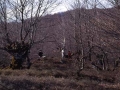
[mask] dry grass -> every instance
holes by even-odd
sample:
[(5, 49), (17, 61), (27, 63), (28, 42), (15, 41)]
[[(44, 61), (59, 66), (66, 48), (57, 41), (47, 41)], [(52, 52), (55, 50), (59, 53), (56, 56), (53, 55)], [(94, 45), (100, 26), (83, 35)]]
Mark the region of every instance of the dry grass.
[[(73, 90), (71, 89), (78, 90), (76, 89), (82, 86), (78, 83), (76, 82), (78, 81), (67, 79), (61, 78), (57, 78), (50, 76), (52, 77), (42, 77), (38, 78), (40, 77), (36, 77), (28, 76), (30, 77), (23, 75), (19, 76), (2, 76), (1, 79), (1, 84), (5, 86), (10, 89), (21, 90), (21, 89), (24, 90), (28, 89), (29, 90), (33, 89), (40, 90), (63, 90), (64, 87), (64, 90), (71, 90), (69, 89)], [(5, 87), (0, 87), (3, 88)]]
[(65, 63), (60, 64), (62, 63), (58, 62), (60, 61), (53, 58), (54, 59), (48, 59), (36, 60), (32, 65), (31, 69), (27, 70), (29, 69), (18, 70), (4, 69), (0, 70), (0, 89), (3, 90), (119, 90), (120, 86), (120, 78), (118, 77), (120, 74), (117, 70), (115, 71), (98, 71), (95, 69), (89, 67), (89, 69), (87, 68), (80, 72), (80, 76), (78, 77), (76, 74), (76, 69), (69, 65), (73, 65), (74, 64), (70, 61)]
[(100, 86), (111, 89), (112, 90), (112, 89), (115, 90), (115, 89), (118, 90), (116, 89), (120, 90), (120, 83), (114, 84), (102, 84), (101, 82)]

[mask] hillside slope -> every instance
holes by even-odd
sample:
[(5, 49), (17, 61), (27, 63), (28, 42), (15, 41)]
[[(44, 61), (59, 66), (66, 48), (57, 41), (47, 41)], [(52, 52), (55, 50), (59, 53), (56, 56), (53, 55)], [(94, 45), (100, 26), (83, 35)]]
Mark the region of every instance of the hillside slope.
[(31, 69), (16, 70), (4, 69), (0, 70), (0, 89), (5, 90), (26, 90), (26, 89), (31, 90), (70, 90), (108, 90), (118, 90), (120, 87), (120, 86), (119, 82), (120, 78), (118, 77), (120, 74), (118, 71), (120, 68), (116, 71), (98, 71), (94, 68), (91, 67), (89, 62), (88, 61), (89, 65), (86, 64), (86, 65), (85, 69), (81, 72), (79, 76), (77, 76), (75, 66), (72, 59), (70, 60), (66, 59), (64, 63), (61, 63), (58, 58), (47, 58), (39, 60), (34, 60), (34, 61), (32, 64), (32, 65)]

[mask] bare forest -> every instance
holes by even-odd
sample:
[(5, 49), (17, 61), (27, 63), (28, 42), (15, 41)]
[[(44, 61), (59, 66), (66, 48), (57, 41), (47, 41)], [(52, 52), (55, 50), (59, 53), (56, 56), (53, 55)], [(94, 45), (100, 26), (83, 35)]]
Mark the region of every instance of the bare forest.
[(120, 22), (119, 24), (120, 16), (120, 0), (106, 0), (107, 4), (104, 5), (101, 0), (76, 0), (72, 3), (68, 3), (70, 7), (67, 11), (51, 14), (52, 10), (54, 9), (62, 3), (56, 0), (0, 0), (0, 89), (3, 90), (119, 90), (120, 88), (120, 71), (119, 73), (120, 67)]

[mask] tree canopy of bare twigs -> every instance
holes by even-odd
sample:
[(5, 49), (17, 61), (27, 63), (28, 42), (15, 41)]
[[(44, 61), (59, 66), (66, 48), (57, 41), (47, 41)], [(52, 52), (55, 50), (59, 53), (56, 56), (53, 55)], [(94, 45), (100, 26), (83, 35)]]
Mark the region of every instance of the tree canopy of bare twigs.
[[(42, 28), (41, 22), (41, 18), (51, 12), (54, 8), (60, 4), (60, 3), (55, 0), (0, 0), (0, 30), (1, 34), (0, 37), (1, 43), (0, 48), (7, 51), (9, 53), (16, 59), (16, 54), (22, 55), (20, 56), (23, 57), (24, 55), (26, 59), (25, 52), (26, 53), (27, 53), (26, 55), (28, 55), (28, 52), (34, 44), (37, 44), (44, 41), (44, 40), (50, 36), (48, 32), (47, 34), (44, 28)], [(24, 48), (22, 52), (21, 49), (21, 48)]]

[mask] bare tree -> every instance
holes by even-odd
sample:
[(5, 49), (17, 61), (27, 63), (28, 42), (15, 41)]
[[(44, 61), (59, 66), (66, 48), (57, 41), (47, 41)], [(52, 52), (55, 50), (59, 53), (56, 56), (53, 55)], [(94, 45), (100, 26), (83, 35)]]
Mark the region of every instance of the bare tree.
[[(29, 52), (31, 48), (34, 44), (37, 44), (43, 41), (50, 36), (48, 35), (50, 34), (44, 34), (44, 36), (40, 33), (42, 30), (41, 25), (40, 27), (41, 18), (51, 11), (54, 8), (52, 7), (56, 7), (58, 4), (56, 0), (1, 0), (0, 5), (1, 3), (0, 9), (0, 13), (1, 19), (0, 17), (1, 23), (1, 31), (3, 36), (0, 38), (4, 38), (4, 40), (1, 46), (1, 50), (2, 49), (6, 51), (12, 55), (14, 59), (14, 61), (17, 61), (17, 58), (19, 58), (18, 62), (17, 62), (19, 66), (20, 67), (22, 63), (22, 60), (26, 59), (26, 57), (30, 67), (30, 61), (28, 55), (29, 57)], [(14, 28), (10, 26), (9, 22), (15, 23), (16, 26), (14, 26), (16, 30), (14, 30)], [(12, 66), (15, 67), (15, 62), (13, 62)], [(16, 34), (18, 35), (13, 35)]]
[[(77, 59), (79, 63), (78, 65), (79, 67), (78, 72), (82, 70), (84, 67), (84, 63), (86, 59), (86, 58), (90, 60), (90, 61), (96, 58), (92, 58), (92, 55), (96, 53), (92, 53), (95, 52), (97, 53), (95, 54), (100, 54), (101, 51), (103, 55), (104, 56), (105, 55), (106, 55), (105, 52), (103, 48), (103, 40), (100, 36), (100, 35), (99, 31), (100, 33), (101, 28), (98, 28), (97, 24), (98, 25), (100, 25), (99, 22), (96, 23), (97, 25), (94, 25), (92, 21), (97, 21), (95, 20), (99, 21), (99, 9), (96, 8), (100, 5), (102, 4), (97, 0), (94, 0), (94, 2), (92, 2), (89, 0), (85, 0), (83, 1), (79, 0), (75, 0), (74, 6), (73, 4), (72, 7), (74, 8), (74, 12), (71, 13), (72, 19), (73, 22), (74, 20), (74, 35), (72, 37), (75, 39), (76, 43)], [(103, 60), (106, 60), (106, 56), (105, 57), (105, 58), (103, 57), (102, 62), (103, 62), (102, 69), (103, 70), (107, 69), (106, 68), (106, 66), (104, 62), (106, 62)], [(96, 49), (97, 48), (92, 49), (90, 49), (94, 47), (100, 47)], [(98, 61), (97, 55), (95, 55), (95, 56)], [(93, 8), (91, 9), (88, 8)]]
[(84, 14), (85, 8), (83, 7), (87, 6), (84, 4), (88, 1), (87, 0), (83, 2), (79, 1), (81, 0), (76, 0), (74, 4), (76, 5), (73, 6), (75, 10), (75, 14), (73, 16), (75, 22), (74, 25), (75, 29), (74, 30), (74, 38), (76, 42), (76, 48), (77, 52), (78, 56), (77, 54), (77, 58), (79, 65), (78, 64), (79, 68), (78, 72), (84, 68), (84, 62), (85, 52), (84, 49), (85, 51), (84, 47), (85, 43), (84, 45), (84, 37), (83, 39), (84, 35), (83, 28), (84, 23), (82, 22), (85, 20), (83, 20), (85, 17), (85, 12)]
[(120, 8), (120, 1), (118, 0), (108, 0), (108, 2), (110, 2), (112, 6), (117, 7), (115, 8)]

